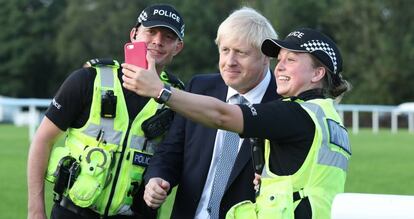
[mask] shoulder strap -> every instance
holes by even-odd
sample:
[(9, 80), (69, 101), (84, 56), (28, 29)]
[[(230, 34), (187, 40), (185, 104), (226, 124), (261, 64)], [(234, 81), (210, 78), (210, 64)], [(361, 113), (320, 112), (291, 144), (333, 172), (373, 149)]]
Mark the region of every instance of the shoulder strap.
[(85, 66), (90, 67), (108, 66), (115, 66), (119, 67), (120, 66), (118, 61), (115, 60), (110, 58), (95, 58), (90, 60), (85, 63)]

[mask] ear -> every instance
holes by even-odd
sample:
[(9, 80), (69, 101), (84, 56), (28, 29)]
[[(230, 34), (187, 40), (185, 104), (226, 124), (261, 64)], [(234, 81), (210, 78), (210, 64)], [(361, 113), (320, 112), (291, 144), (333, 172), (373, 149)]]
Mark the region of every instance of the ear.
[(182, 41), (178, 41), (173, 52), (173, 56), (177, 55), (184, 47), (184, 42)]
[(131, 29), (130, 34), (130, 41), (132, 42), (136, 40), (136, 35), (138, 30), (139, 29), (135, 27)]
[(326, 71), (325, 67), (316, 67), (313, 76), (311, 80), (313, 82), (317, 82), (322, 80), (327, 72)]
[(270, 57), (269, 57), (265, 55), (263, 55), (264, 63), (263, 61), (264, 66), (270, 66)]

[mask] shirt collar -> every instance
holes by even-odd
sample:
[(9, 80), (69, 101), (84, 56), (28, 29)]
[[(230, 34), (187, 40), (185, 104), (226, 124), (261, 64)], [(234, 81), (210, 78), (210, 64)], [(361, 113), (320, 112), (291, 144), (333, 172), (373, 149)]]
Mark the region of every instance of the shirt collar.
[[(271, 76), (271, 72), (269, 68), (267, 68), (265, 76), (263, 80), (255, 87), (246, 93), (242, 95), (245, 99), (249, 101), (250, 104), (255, 104), (260, 103), (265, 93), (270, 82)], [(228, 87), (226, 102), (228, 102), (231, 97), (238, 93), (234, 88)]]
[(322, 98), (322, 99), (326, 98), (323, 93), (323, 90), (319, 88), (315, 88), (315, 89), (308, 90), (301, 93), (297, 96), (288, 97), (293, 101), (297, 99), (304, 100), (302, 101), (307, 101), (313, 99)]

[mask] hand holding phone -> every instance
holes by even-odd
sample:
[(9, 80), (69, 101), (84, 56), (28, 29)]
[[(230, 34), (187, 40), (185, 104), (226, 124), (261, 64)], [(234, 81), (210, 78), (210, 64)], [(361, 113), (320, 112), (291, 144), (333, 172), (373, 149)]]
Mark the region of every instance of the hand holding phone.
[(125, 63), (132, 64), (136, 66), (138, 66), (142, 68), (148, 69), (148, 64), (146, 59), (147, 49), (146, 44), (143, 42), (133, 42), (129, 43), (126, 43), (124, 47)]

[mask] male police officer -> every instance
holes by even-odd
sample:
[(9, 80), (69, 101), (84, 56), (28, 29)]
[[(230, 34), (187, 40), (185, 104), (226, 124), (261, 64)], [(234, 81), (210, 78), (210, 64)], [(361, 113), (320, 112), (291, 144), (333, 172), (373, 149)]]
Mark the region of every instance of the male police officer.
[[(55, 97), (38, 129), (30, 149), (28, 161), (28, 218), (46, 218), (44, 195), (44, 178), (54, 182), (55, 202), (51, 214), (51, 218), (101, 218), (109, 216), (109, 218), (136, 218), (144, 213), (137, 206), (143, 197), (137, 195), (147, 161), (153, 152), (154, 145), (160, 137), (159, 127), (165, 128), (171, 119), (171, 111), (166, 110), (165, 106), (151, 99), (139, 96), (122, 88), (122, 78), (118, 62), (113, 60), (94, 59), (89, 62), (88, 67), (80, 69), (72, 73), (63, 84)], [(157, 72), (163, 82), (182, 89), (182, 82), (162, 69), (183, 49), (184, 22), (181, 16), (172, 6), (163, 4), (146, 7), (138, 17), (137, 24), (130, 32), (131, 41), (142, 41), (146, 43), (149, 55), (155, 60)], [(65, 130), (67, 137), (64, 147), (52, 147), (55, 141)]]

